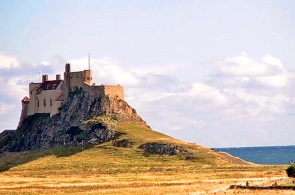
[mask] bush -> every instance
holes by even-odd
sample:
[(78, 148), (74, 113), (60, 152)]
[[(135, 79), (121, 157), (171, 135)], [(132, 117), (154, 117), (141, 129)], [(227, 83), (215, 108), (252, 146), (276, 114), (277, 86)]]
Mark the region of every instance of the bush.
[(286, 174), (287, 172), (288, 177), (292, 177), (295, 178), (295, 165), (293, 165), (289, 166), (286, 170)]
[(82, 132), (74, 136), (74, 137), (78, 142), (82, 142), (83, 140), (87, 140), (88, 135), (87, 132), (83, 131)]

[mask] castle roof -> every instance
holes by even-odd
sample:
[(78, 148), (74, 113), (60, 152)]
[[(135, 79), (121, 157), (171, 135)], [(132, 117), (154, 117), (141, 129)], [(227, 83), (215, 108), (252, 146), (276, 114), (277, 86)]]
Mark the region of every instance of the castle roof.
[(53, 80), (51, 81), (46, 81), (41, 84), (37, 89), (38, 90), (54, 90), (59, 86), (62, 81), (63, 80)]
[(23, 102), (29, 102), (31, 100), (26, 96), (25, 96), (22, 101)]

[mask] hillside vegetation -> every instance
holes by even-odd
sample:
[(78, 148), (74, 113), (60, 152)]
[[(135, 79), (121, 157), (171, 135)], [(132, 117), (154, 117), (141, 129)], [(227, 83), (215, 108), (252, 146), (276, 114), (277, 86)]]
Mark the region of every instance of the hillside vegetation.
[[(123, 133), (118, 139), (97, 145), (80, 145), (58, 146), (48, 149), (18, 152), (3, 152), (0, 156), (0, 166), (3, 171), (15, 166), (12, 170), (30, 170), (30, 175), (49, 174), (80, 174), (89, 172), (103, 174), (131, 172), (136, 173), (143, 172), (147, 172), (151, 170), (166, 171), (181, 171), (190, 172), (197, 168), (208, 166), (219, 166), (230, 165), (229, 161), (210, 149), (193, 144), (180, 141), (155, 131), (141, 124), (131, 123), (119, 123), (117, 132)], [(149, 153), (139, 147), (141, 144), (152, 143), (166, 144), (170, 146), (177, 146), (183, 148), (195, 156), (193, 159), (187, 159), (182, 153), (166, 155), (167, 154), (157, 154)], [(115, 144), (121, 140), (128, 140), (132, 145), (125, 147), (120, 147)]]
[[(180, 141), (152, 130), (146, 126), (140, 124), (128, 123), (120, 123), (117, 130), (123, 134), (116, 140), (96, 145), (87, 145), (86, 147), (70, 145), (66, 146), (58, 146), (51, 148), (39, 150), (16, 152), (5, 152), (0, 155), (0, 164), (2, 171), (0, 174), (0, 194), (86, 194), (186, 194), (198, 191), (209, 192), (219, 188), (227, 189), (232, 184), (237, 184), (237, 181), (231, 180), (229, 181), (224, 179), (232, 178), (275, 177), (284, 175), (284, 168), (277, 166), (257, 166), (253, 165), (243, 166), (235, 165), (215, 152), (210, 149), (193, 144)], [(181, 154), (170, 155), (160, 154), (146, 154), (144, 150), (138, 147), (144, 143), (152, 142), (167, 143), (181, 147), (197, 155), (197, 159), (187, 159)], [(115, 143), (121, 140), (128, 140), (133, 143), (131, 147), (116, 147)]]
[[(202, 192), (206, 194), (220, 188), (226, 189), (232, 184), (237, 184), (242, 181), (235, 181), (231, 179), (246, 178), (242, 183), (246, 182), (247, 178), (260, 177), (265, 177), (270, 178), (284, 175), (284, 168), (277, 166), (257, 166), (253, 165), (243, 166), (235, 165), (215, 152), (210, 149), (193, 144), (180, 141), (152, 130), (145, 126), (140, 124), (128, 123), (120, 123), (117, 130), (123, 134), (118, 139), (100, 144), (96, 145), (88, 145), (86, 147), (70, 145), (66, 146), (58, 146), (51, 148), (39, 150), (16, 152), (5, 152), (0, 155), (0, 166), (4, 168), (0, 174), (0, 194), (71, 194), (180, 194), (190, 194), (194, 192)], [(170, 155), (160, 154), (146, 154), (144, 150), (139, 148), (143, 143), (151, 142), (166, 143), (184, 148), (197, 155), (197, 159), (187, 159), (181, 154)], [(129, 140), (133, 144), (128, 147), (116, 147), (115, 143), (121, 140)]]

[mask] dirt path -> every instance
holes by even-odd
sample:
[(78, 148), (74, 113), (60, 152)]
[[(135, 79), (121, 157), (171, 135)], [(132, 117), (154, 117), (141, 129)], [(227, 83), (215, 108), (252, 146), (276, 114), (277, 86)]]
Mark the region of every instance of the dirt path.
[(233, 156), (228, 153), (224, 152), (218, 152), (220, 155), (227, 159), (231, 162), (238, 165), (255, 165), (254, 163), (248, 162), (244, 160), (237, 157)]

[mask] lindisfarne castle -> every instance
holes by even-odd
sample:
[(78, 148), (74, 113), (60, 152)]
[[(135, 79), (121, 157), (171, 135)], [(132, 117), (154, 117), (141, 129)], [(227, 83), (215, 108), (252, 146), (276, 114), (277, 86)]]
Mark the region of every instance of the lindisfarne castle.
[(22, 109), (19, 123), (17, 127), (20, 127), (22, 123), (27, 116), (33, 115), (37, 113), (48, 113), (52, 116), (58, 113), (58, 108), (62, 106), (67, 100), (71, 92), (81, 89), (89, 93), (91, 96), (96, 97), (102, 95), (107, 95), (115, 97), (124, 100), (124, 91), (123, 86), (119, 85), (96, 85), (93, 82), (93, 74), (91, 70), (87, 70), (75, 72), (71, 72), (71, 67), (69, 63), (65, 65), (64, 80), (62, 80), (60, 74), (56, 75), (55, 80), (49, 80), (48, 75), (42, 75), (42, 83), (37, 83), (31, 82), (29, 85), (29, 97), (25, 96), (22, 101)]

